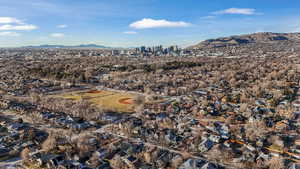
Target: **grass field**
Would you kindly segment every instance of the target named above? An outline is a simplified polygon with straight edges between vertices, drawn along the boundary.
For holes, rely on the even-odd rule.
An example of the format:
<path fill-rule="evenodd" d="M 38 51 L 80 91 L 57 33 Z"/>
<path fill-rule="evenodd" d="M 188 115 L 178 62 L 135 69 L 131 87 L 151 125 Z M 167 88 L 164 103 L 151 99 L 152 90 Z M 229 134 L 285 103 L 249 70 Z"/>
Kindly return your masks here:
<path fill-rule="evenodd" d="M 74 100 L 82 100 L 80 99 L 86 100 L 90 102 L 98 107 L 103 109 L 116 111 L 119 112 L 133 112 L 134 110 L 135 104 L 134 99 L 135 95 L 133 94 L 121 92 L 108 91 L 100 90 L 92 90 L 88 91 L 80 91 L 65 93 L 60 95 L 56 95 L 55 97 Z"/>

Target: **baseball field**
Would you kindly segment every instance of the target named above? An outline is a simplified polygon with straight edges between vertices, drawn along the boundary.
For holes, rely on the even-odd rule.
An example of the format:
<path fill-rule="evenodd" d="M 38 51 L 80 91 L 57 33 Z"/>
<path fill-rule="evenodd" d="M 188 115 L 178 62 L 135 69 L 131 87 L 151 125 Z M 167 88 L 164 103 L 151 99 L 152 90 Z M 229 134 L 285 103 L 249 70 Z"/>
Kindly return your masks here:
<path fill-rule="evenodd" d="M 81 91 L 69 92 L 58 95 L 55 96 L 55 97 L 67 99 L 74 100 L 74 101 L 83 99 L 88 101 L 97 107 L 101 108 L 102 109 L 110 110 L 120 112 L 125 112 L 129 113 L 134 111 L 135 103 L 134 99 L 136 95 L 135 95 L 131 93 L 112 91 L 100 90 L 91 90 L 87 91 Z"/>

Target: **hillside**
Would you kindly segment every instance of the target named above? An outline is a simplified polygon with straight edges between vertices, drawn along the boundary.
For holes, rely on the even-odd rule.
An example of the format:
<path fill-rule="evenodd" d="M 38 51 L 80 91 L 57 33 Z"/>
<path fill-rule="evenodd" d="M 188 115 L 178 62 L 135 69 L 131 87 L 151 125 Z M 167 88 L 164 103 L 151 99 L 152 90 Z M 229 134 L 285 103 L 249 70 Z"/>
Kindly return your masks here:
<path fill-rule="evenodd" d="M 197 49 L 212 48 L 216 48 L 232 46 L 239 46 L 253 44 L 266 44 L 287 43 L 300 43 L 300 33 L 278 33 L 265 32 L 261 33 L 257 33 L 245 35 L 235 36 L 225 37 L 214 39 L 209 39 L 199 43 L 199 44 L 189 47 L 189 49 Z"/>

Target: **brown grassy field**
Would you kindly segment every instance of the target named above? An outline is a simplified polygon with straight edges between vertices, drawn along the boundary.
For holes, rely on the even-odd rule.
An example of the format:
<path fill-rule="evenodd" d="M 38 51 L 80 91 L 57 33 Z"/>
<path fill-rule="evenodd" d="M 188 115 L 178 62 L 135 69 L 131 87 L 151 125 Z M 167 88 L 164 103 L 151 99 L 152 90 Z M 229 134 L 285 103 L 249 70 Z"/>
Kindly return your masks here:
<path fill-rule="evenodd" d="M 60 94 L 61 95 L 57 95 L 54 97 L 75 100 L 82 100 L 80 99 L 86 100 L 90 102 L 98 107 L 102 109 L 110 110 L 120 112 L 132 112 L 134 111 L 135 103 L 134 99 L 136 95 L 130 93 L 120 92 L 111 91 L 97 90 L 92 90 L 88 91 L 78 91 Z"/>

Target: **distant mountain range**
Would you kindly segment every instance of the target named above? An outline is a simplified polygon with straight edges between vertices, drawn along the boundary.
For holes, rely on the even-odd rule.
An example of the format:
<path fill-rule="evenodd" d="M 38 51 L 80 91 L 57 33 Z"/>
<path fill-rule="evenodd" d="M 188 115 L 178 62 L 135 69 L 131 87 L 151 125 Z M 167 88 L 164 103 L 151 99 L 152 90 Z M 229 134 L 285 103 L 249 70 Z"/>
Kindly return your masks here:
<path fill-rule="evenodd" d="M 238 35 L 213 39 L 209 39 L 201 42 L 195 45 L 186 48 L 189 49 L 213 50 L 223 51 L 232 48 L 238 48 L 243 49 L 247 48 L 256 49 L 261 48 L 278 49 L 278 51 L 283 50 L 288 50 L 292 48 L 300 51 L 300 33 L 280 33 L 265 32 L 257 33 L 243 35 Z M 101 45 L 91 44 L 84 44 L 71 46 L 63 45 L 54 45 L 44 44 L 46 45 L 34 46 L 25 46 L 22 48 L 80 48 L 88 48 L 111 49 L 124 49 L 124 48 L 113 47 L 109 47 Z M 130 49 L 132 48 L 125 48 Z"/>
<path fill-rule="evenodd" d="M 267 44 L 271 44 L 275 45 L 281 43 L 300 43 L 300 33 L 278 33 L 264 32 L 260 32 L 262 33 L 257 33 L 244 35 L 225 37 L 213 39 L 209 39 L 201 42 L 196 45 L 188 47 L 190 49 L 202 49 L 219 48 L 235 46 L 239 47 L 240 46 L 247 45 L 260 44 L 262 45 Z"/>
<path fill-rule="evenodd" d="M 112 47 L 107 47 L 102 45 L 90 44 L 84 44 L 71 46 L 61 45 L 54 45 L 44 44 L 46 45 L 32 46 L 25 46 L 22 48 L 98 48 L 105 49 L 110 48 Z"/>

